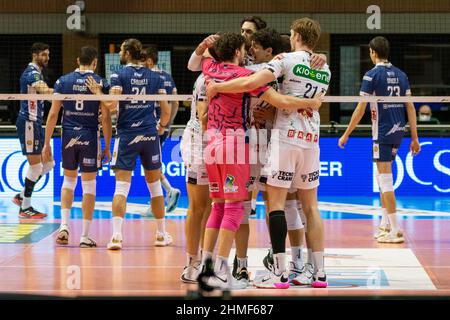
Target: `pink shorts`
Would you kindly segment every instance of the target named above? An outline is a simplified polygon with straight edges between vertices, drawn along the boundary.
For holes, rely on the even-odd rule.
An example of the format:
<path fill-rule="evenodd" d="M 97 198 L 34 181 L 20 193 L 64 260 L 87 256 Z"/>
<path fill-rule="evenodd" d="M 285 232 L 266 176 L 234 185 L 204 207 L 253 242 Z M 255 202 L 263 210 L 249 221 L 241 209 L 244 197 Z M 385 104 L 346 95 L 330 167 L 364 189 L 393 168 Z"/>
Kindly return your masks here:
<path fill-rule="evenodd" d="M 248 187 L 250 175 L 249 154 L 249 147 L 244 140 L 234 136 L 226 136 L 222 139 L 213 139 L 209 141 L 204 153 L 209 182 L 209 189 L 211 198 L 215 198 L 241 200 L 245 200 L 248 196 Z"/>

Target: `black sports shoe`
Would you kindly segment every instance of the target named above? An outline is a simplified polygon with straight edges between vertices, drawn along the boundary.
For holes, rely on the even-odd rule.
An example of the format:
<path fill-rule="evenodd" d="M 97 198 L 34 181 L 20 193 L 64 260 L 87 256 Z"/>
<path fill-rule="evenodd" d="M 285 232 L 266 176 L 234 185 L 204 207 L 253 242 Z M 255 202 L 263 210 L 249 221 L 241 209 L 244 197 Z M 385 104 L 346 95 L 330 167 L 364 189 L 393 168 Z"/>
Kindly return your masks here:
<path fill-rule="evenodd" d="M 268 253 L 265 257 L 264 256 L 263 263 L 267 270 L 268 270 L 273 273 L 275 273 L 275 268 L 274 263 L 272 250 L 270 249 L 269 248 Z"/>
<path fill-rule="evenodd" d="M 20 207 L 22 204 L 23 199 L 20 194 L 21 193 L 19 193 L 15 195 L 12 200 L 13 203 Z"/>
<path fill-rule="evenodd" d="M 97 246 L 96 242 L 93 239 L 89 238 L 82 239 L 84 238 L 82 238 L 79 245 L 82 248 L 92 248 L 97 247 Z"/>
<path fill-rule="evenodd" d="M 237 274 L 233 277 L 237 280 L 241 280 L 245 279 L 245 280 L 249 281 L 249 275 L 248 271 L 246 267 L 242 267 Z"/>
<path fill-rule="evenodd" d="M 235 255 L 233 262 L 232 276 L 235 278 L 237 277 L 237 272 L 238 266 L 237 255 Z"/>
<path fill-rule="evenodd" d="M 20 208 L 19 214 L 19 218 L 28 219 L 42 219 L 48 216 L 47 215 L 47 214 L 39 212 L 32 207 L 28 207 L 30 208 L 24 209 Z"/>

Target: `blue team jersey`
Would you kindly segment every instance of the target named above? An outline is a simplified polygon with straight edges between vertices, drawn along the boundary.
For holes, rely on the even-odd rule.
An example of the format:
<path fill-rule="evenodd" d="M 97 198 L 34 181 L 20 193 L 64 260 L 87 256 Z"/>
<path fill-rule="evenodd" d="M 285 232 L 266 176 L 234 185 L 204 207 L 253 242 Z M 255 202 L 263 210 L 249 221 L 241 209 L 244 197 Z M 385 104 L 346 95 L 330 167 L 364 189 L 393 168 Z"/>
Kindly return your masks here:
<path fill-rule="evenodd" d="M 399 144 L 402 140 L 405 128 L 407 122 L 406 117 L 406 108 L 404 103 L 371 103 L 370 106 L 372 122 L 372 130 L 373 140 L 377 141 L 381 144 Z M 375 67 L 366 73 L 363 78 L 360 95 L 391 96 L 406 96 L 411 95 L 409 82 L 405 73 L 389 63 L 378 63 Z"/>
<path fill-rule="evenodd" d="M 30 62 L 29 64 L 22 74 L 20 78 L 20 94 L 37 94 L 35 87 L 39 83 L 44 81 L 42 73 L 38 66 Z M 44 100 L 22 100 L 19 115 L 19 117 L 27 121 L 33 121 L 42 124 L 44 115 Z"/>
<path fill-rule="evenodd" d="M 99 123 L 98 121 L 100 101 L 86 101 L 80 100 L 78 101 L 64 101 L 62 106 L 64 110 L 63 112 L 62 125 L 63 129 L 76 130 L 98 130 Z M 96 82 L 101 84 L 103 93 L 108 93 L 110 87 L 106 80 L 103 79 L 92 71 L 81 71 L 78 69 L 59 78 L 55 84 L 54 89 L 54 93 L 61 94 L 92 94 L 86 84 L 87 77 L 92 76 Z"/>
<path fill-rule="evenodd" d="M 160 77 L 162 80 L 167 94 L 173 94 L 174 89 L 176 92 L 176 86 L 172 77 L 170 74 L 162 70 L 156 69 L 155 69 L 151 71 L 153 71 L 157 73 Z M 155 114 L 158 120 L 160 119 L 161 111 L 159 103 L 157 101 L 155 108 Z"/>
<path fill-rule="evenodd" d="M 153 94 L 166 93 L 162 79 L 157 73 L 147 68 L 137 65 L 128 64 L 128 65 L 116 73 L 111 75 L 111 88 L 116 88 L 121 90 L 123 94 L 127 95 L 144 94 Z M 155 113 L 155 101 L 136 101 L 120 101 L 119 105 L 117 125 L 117 130 L 118 134 L 123 133 L 145 133 L 155 135 L 157 134 L 156 124 L 157 120 Z"/>

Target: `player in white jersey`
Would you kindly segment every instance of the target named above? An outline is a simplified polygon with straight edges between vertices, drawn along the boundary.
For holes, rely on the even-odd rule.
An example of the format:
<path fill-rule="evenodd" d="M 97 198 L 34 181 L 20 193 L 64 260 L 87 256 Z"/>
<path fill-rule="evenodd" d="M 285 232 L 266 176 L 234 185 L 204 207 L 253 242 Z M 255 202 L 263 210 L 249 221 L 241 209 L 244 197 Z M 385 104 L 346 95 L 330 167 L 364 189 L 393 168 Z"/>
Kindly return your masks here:
<path fill-rule="evenodd" d="M 188 283 L 196 283 L 199 270 L 201 256 L 198 255 L 199 245 L 202 245 L 206 223 L 211 209 L 211 201 L 209 195 L 209 182 L 205 164 L 203 158 L 203 151 L 206 146 L 207 141 L 203 139 L 202 119 L 207 112 L 205 77 L 201 73 L 194 84 L 193 97 L 191 108 L 191 115 L 183 134 L 180 148 L 183 160 L 186 167 L 186 185 L 189 202 L 186 220 L 186 263 L 181 278 L 182 281 Z"/>
<path fill-rule="evenodd" d="M 320 149 L 318 144 L 319 136 L 320 117 L 318 111 L 308 110 L 300 113 L 284 110 L 277 110 L 274 128 L 269 149 L 269 158 L 270 174 L 267 183 L 267 188 L 269 199 L 269 215 L 270 235 L 275 263 L 274 272 L 254 282 L 257 287 L 268 288 L 285 288 L 289 280 L 286 270 L 285 253 L 285 241 L 287 230 L 284 208 L 286 196 L 290 187 L 294 187 L 298 192 L 308 224 L 307 240 L 311 247 L 315 267 L 312 284 L 313 287 L 327 287 L 327 283 L 324 265 L 324 240 L 323 223 L 318 209 L 317 196 L 317 188 L 319 184 L 320 163 L 319 158 Z M 315 21 L 308 18 L 302 18 L 293 22 L 291 26 L 291 45 L 294 52 L 280 55 L 270 62 L 268 68 L 258 72 L 248 77 L 222 83 L 210 83 L 207 92 L 209 97 L 213 97 L 219 92 L 246 92 L 284 76 L 281 93 L 294 96 L 311 97 L 327 92 L 331 74 L 327 65 L 319 70 L 312 70 L 310 63 L 311 56 L 320 36 L 320 25 Z M 283 155 L 282 161 L 279 155 Z"/>

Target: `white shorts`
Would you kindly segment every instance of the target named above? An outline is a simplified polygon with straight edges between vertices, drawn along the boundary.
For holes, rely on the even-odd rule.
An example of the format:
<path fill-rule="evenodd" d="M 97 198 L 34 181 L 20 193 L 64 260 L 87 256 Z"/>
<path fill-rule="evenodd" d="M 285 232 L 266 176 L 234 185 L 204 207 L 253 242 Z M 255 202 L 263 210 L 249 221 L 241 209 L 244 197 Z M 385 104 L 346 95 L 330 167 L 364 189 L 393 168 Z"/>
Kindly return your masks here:
<path fill-rule="evenodd" d="M 180 148 L 181 153 L 186 169 L 186 182 L 191 184 L 198 185 L 207 185 L 209 184 L 207 172 L 205 163 L 203 157 L 203 151 L 206 146 L 206 142 L 201 143 L 201 133 L 193 133 L 190 129 L 186 128 L 181 141 Z"/>
<path fill-rule="evenodd" d="M 197 165 L 193 164 L 195 165 L 187 165 L 186 168 L 186 182 L 195 185 L 209 185 L 208 175 L 207 172 L 205 164 Z"/>
<path fill-rule="evenodd" d="M 320 163 L 320 148 L 305 149 L 280 142 L 277 148 L 273 147 L 271 143 L 269 150 L 269 159 L 266 172 L 268 173 L 267 184 L 277 187 L 291 189 L 290 193 L 295 189 L 311 189 L 319 187 Z"/>

